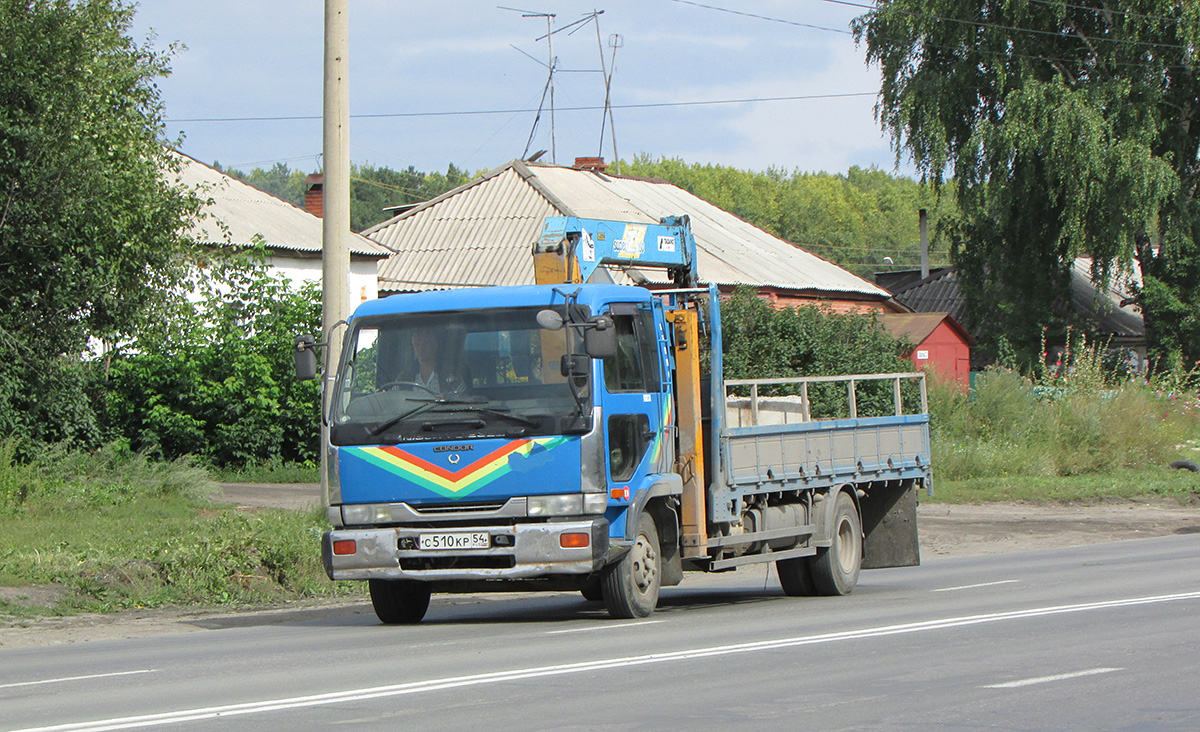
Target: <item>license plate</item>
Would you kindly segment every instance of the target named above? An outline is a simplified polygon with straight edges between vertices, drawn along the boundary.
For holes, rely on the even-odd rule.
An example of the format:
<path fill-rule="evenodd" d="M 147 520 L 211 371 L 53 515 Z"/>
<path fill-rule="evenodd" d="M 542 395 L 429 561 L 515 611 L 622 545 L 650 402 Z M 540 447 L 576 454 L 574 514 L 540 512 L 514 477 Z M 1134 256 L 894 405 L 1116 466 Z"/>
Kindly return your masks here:
<path fill-rule="evenodd" d="M 419 550 L 472 549 L 490 549 L 490 535 L 486 532 L 470 532 L 468 533 L 434 533 L 420 534 L 418 542 Z"/>

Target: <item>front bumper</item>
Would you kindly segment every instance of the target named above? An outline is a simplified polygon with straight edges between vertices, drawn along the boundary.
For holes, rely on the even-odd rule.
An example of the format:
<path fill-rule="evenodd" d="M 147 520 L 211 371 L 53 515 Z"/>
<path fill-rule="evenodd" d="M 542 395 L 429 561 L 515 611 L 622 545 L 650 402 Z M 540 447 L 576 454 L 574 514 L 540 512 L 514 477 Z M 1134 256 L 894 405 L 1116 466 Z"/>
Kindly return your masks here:
<path fill-rule="evenodd" d="M 431 582 L 453 582 L 486 580 L 538 580 L 573 575 L 587 575 L 604 568 L 609 553 L 608 522 L 602 516 L 590 519 L 556 522 L 457 527 L 451 529 L 411 528 L 403 527 L 334 529 L 323 534 L 322 557 L 327 574 L 333 580 L 404 579 Z M 486 532 L 491 536 L 490 549 L 415 549 L 420 534 Z M 565 533 L 590 535 L 589 547 L 563 548 L 559 539 Z M 355 541 L 354 554 L 334 554 L 334 542 Z"/>

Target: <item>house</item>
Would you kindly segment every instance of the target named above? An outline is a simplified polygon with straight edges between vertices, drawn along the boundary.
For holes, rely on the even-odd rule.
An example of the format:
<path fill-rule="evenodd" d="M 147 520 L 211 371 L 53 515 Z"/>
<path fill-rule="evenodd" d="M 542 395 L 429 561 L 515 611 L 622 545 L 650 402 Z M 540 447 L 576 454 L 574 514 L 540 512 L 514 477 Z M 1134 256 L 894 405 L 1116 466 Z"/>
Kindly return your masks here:
<path fill-rule="evenodd" d="M 898 339 L 906 339 L 915 346 L 905 357 L 911 360 L 916 370 L 928 370 L 941 380 L 956 382 L 964 389 L 969 386 L 970 374 L 970 354 L 974 339 L 952 316 L 943 312 L 885 314 L 880 316 L 880 322 L 892 336 Z"/>
<path fill-rule="evenodd" d="M 1071 307 L 1086 326 L 1085 330 L 1093 342 L 1104 343 L 1110 351 L 1117 351 L 1127 360 L 1134 371 L 1142 371 L 1146 362 L 1146 337 L 1140 307 L 1132 303 L 1132 292 L 1140 286 L 1135 275 L 1118 275 L 1105 287 L 1101 287 L 1091 277 L 1092 261 L 1087 257 L 1078 257 L 1071 265 Z M 876 274 L 876 282 L 893 293 L 897 301 L 919 313 L 944 313 L 961 323 L 965 312 L 965 297 L 961 292 L 955 267 L 932 269 L 927 277 L 922 278 L 919 271 L 896 271 Z M 984 364 L 976 363 L 974 369 L 982 368 Z"/>
<path fill-rule="evenodd" d="M 384 294 L 447 288 L 534 284 L 532 249 L 547 217 L 566 216 L 656 224 L 664 216 L 688 215 L 697 245 L 699 278 L 728 292 L 738 285 L 752 285 L 764 297 L 781 306 L 821 302 L 835 310 L 893 312 L 901 310 L 884 289 L 764 231 L 664 180 L 636 178 L 607 174 L 602 164 L 569 167 L 514 160 L 430 201 L 407 208 L 394 217 L 362 233 L 396 253 L 380 266 L 379 291 Z M 662 273 L 623 268 L 609 272 L 614 281 L 641 284 L 651 288 L 668 285 Z"/>
<path fill-rule="evenodd" d="M 267 252 L 266 263 L 271 270 L 296 282 L 322 280 L 322 222 L 320 218 L 285 201 L 270 195 L 184 155 L 176 153 L 181 162 L 180 182 L 208 200 L 188 234 L 199 243 L 214 246 L 253 247 L 261 244 Z M 360 235 L 352 233 L 350 246 L 349 303 L 355 304 L 378 297 L 378 263 L 392 252 Z"/>

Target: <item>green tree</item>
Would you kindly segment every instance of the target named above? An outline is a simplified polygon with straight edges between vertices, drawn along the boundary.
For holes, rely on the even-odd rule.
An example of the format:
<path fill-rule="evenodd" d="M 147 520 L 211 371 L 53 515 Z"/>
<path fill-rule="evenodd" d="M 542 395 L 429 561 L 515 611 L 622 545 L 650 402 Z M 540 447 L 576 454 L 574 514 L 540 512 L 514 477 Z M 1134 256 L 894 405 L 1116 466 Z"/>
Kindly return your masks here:
<path fill-rule="evenodd" d="M 209 269 L 195 272 L 194 290 L 179 289 L 157 327 L 146 327 L 128 347 L 112 356 L 105 401 L 107 423 L 134 447 L 172 459 L 193 453 L 217 465 L 240 465 L 273 460 L 288 462 L 314 461 L 318 458 L 319 387 L 316 381 L 298 382 L 293 374 L 292 345 L 295 334 L 320 332 L 320 286 L 310 282 L 299 288 L 269 273 L 265 265 L 250 260 L 211 261 Z"/>
<path fill-rule="evenodd" d="M 90 337 L 113 340 L 132 329 L 146 308 L 176 276 L 184 224 L 199 206 L 195 197 L 171 181 L 176 164 L 163 137 L 162 109 L 156 80 L 168 73 L 168 55 L 135 43 L 128 34 L 134 7 L 119 0 L 0 0 L 0 433 L 15 433 L 31 443 L 66 440 L 89 443 L 100 435 L 88 392 L 89 368 L 79 362 Z"/>
<path fill-rule="evenodd" d="M 1076 255 L 1093 255 L 1099 279 L 1136 264 L 1145 283 L 1142 305 L 1152 352 L 1200 358 L 1200 260 L 1195 249 L 1200 236 L 1200 210 L 1197 206 L 1200 87 L 1195 55 L 1200 37 L 1200 4 L 1175 0 L 1133 0 L 1115 5 L 1101 0 L 882 0 L 855 23 L 856 37 L 866 42 L 868 60 L 881 68 L 882 84 L 878 113 L 899 155 L 908 152 L 923 175 L 939 185 L 952 176 L 963 215 L 948 226 L 968 303 L 968 319 L 993 349 L 1004 335 L 1028 358 L 1036 354 L 1041 326 L 1052 325 L 1067 312 L 1069 268 Z"/>
<path fill-rule="evenodd" d="M 874 313 L 837 313 L 819 305 L 777 309 L 757 296 L 753 287 L 738 287 L 721 306 L 724 376 L 729 379 L 768 378 L 902 372 L 911 371 L 911 365 L 899 358 L 911 345 L 895 339 L 882 327 Z M 832 416 L 846 416 L 846 384 L 813 385 L 810 391 L 814 412 Z M 861 414 L 876 416 L 890 414 L 893 407 L 891 384 L 882 382 L 860 384 L 859 391 Z M 761 393 L 791 393 L 792 387 L 767 387 Z"/>
<path fill-rule="evenodd" d="M 303 209 L 306 189 L 306 174 L 299 170 L 294 170 L 284 163 L 275 163 L 270 169 L 254 168 L 249 173 L 234 169 L 223 170 L 218 162 L 213 164 L 214 168 L 249 185 Z"/>
<path fill-rule="evenodd" d="M 445 174 L 420 172 L 411 166 L 402 171 L 369 164 L 351 164 L 351 230 L 360 232 L 391 217 L 385 208 L 423 202 L 465 183 L 470 177 L 451 163 Z M 246 172 L 235 169 L 224 170 L 225 173 L 276 197 L 303 208 L 305 196 L 307 173 L 289 168 L 285 163 L 277 163 L 269 169 L 256 168 Z"/>

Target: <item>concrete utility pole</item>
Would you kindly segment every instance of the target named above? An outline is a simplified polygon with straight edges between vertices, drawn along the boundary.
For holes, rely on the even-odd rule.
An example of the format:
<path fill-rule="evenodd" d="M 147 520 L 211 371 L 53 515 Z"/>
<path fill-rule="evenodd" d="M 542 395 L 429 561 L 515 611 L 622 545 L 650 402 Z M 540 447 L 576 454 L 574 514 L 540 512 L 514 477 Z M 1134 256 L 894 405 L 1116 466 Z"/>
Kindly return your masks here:
<path fill-rule="evenodd" d="M 326 361 L 330 366 L 323 375 L 324 383 L 322 404 L 323 414 L 328 414 L 328 396 L 333 393 L 334 366 L 341 351 L 342 329 L 334 327 L 338 322 L 348 317 L 350 216 L 349 171 L 348 0 L 325 0 L 324 43 L 323 126 L 324 203 L 323 224 L 322 324 L 327 356 Z M 328 506 L 328 477 L 326 452 L 322 447 L 321 462 L 321 481 L 324 500 Z M 328 428 L 323 419 L 322 445 L 327 444 Z"/>

